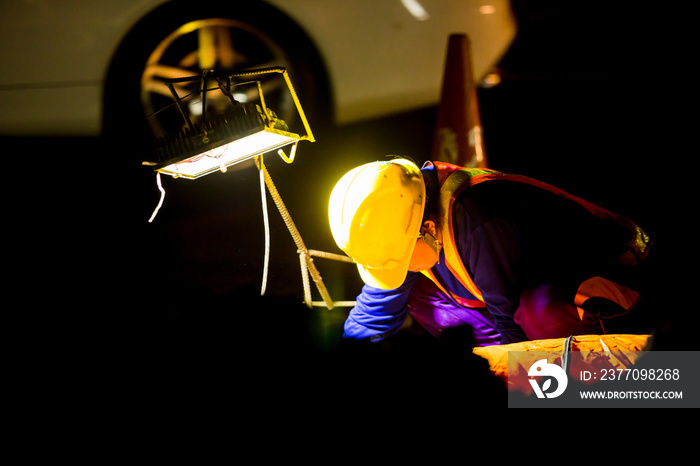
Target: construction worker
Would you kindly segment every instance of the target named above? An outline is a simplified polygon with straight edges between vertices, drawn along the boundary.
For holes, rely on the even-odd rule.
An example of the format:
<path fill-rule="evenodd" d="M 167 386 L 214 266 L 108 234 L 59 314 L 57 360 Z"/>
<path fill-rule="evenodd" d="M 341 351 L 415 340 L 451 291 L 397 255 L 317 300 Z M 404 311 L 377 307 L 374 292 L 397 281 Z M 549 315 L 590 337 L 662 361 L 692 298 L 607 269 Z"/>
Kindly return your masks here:
<path fill-rule="evenodd" d="M 471 325 L 476 346 L 511 343 L 519 341 L 605 333 L 603 321 L 628 312 L 641 299 L 638 292 L 614 281 L 615 275 L 645 260 L 651 242 L 637 224 L 549 185 L 523 176 L 506 174 L 486 169 L 468 169 L 441 162 L 427 162 L 421 169 L 405 158 L 363 164 L 347 173 L 334 187 L 329 204 L 329 221 L 336 244 L 355 261 L 365 285 L 344 325 L 345 338 L 383 339 L 415 324 L 437 337 L 448 328 Z"/>

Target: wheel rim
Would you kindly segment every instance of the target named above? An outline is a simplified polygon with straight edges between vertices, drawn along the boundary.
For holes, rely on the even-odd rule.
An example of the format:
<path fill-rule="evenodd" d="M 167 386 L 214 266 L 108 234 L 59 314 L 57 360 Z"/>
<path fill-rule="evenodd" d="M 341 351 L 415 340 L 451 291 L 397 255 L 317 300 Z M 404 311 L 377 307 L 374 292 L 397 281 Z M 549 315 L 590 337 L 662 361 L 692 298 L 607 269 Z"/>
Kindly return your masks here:
<path fill-rule="evenodd" d="M 214 70 L 232 74 L 251 69 L 275 66 L 283 66 L 293 75 L 292 65 L 286 53 L 269 35 L 250 25 L 233 19 L 211 18 L 186 23 L 171 33 L 157 45 L 149 57 L 141 77 L 141 102 L 144 113 L 155 136 L 159 137 L 176 133 L 187 124 L 173 104 L 173 96 L 163 80 L 200 75 L 205 70 Z M 295 117 L 293 102 L 283 82 L 272 75 L 262 75 L 255 78 L 261 82 L 266 104 L 272 108 L 281 118 L 290 123 Z M 196 123 L 200 117 L 201 105 L 198 93 L 199 82 L 177 85 L 176 90 L 183 101 L 183 108 L 192 122 Z M 216 113 L 231 103 L 222 93 L 214 91 L 207 93 L 207 114 Z M 237 100 L 251 101 L 257 98 L 257 92 L 244 92 L 237 95 Z"/>

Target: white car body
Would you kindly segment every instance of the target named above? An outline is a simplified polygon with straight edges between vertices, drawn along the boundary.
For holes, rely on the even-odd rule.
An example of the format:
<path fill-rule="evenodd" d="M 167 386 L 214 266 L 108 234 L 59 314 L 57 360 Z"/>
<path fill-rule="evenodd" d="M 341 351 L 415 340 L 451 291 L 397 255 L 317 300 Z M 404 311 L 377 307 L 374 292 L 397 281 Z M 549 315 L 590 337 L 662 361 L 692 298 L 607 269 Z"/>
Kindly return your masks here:
<path fill-rule="evenodd" d="M 337 1 L 317 0 L 266 0 L 297 23 L 312 39 L 326 67 L 335 105 L 335 123 L 342 124 L 437 104 L 439 98 L 448 36 L 452 33 L 466 33 L 470 36 L 475 78 L 480 79 L 493 67 L 508 48 L 516 34 L 516 23 L 507 0 L 370 0 Z M 12 0 L 0 3 L 0 135 L 99 135 L 102 129 L 104 85 L 111 60 L 125 36 L 140 19 L 164 2 L 160 0 L 102 0 L 86 2 L 78 0 L 31 1 Z M 423 8 L 412 13 L 409 9 L 413 4 Z"/>

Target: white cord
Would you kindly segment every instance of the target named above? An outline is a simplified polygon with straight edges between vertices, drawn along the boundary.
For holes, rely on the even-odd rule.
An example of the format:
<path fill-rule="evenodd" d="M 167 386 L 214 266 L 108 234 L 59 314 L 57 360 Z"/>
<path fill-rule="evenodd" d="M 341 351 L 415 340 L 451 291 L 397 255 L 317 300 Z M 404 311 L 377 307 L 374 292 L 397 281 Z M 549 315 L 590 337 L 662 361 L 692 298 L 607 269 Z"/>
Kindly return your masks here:
<path fill-rule="evenodd" d="M 278 149 L 278 154 L 286 163 L 290 164 L 294 162 L 298 141 L 296 141 L 292 147 L 291 150 L 290 155 L 288 158 L 282 149 Z"/>
<path fill-rule="evenodd" d="M 154 219 L 162 205 L 165 196 L 165 192 L 162 186 L 161 181 L 160 172 L 156 172 L 156 180 L 159 191 L 160 189 L 161 195 L 160 200 L 151 217 L 148 222 L 151 223 Z"/>
<path fill-rule="evenodd" d="M 265 252 L 263 276 L 261 291 L 261 296 L 265 295 L 268 270 L 269 257 L 270 247 L 270 241 L 269 224 L 266 197 L 266 191 L 263 167 L 262 156 L 259 156 L 260 165 L 259 168 L 261 192 L 262 207 L 265 230 Z"/>

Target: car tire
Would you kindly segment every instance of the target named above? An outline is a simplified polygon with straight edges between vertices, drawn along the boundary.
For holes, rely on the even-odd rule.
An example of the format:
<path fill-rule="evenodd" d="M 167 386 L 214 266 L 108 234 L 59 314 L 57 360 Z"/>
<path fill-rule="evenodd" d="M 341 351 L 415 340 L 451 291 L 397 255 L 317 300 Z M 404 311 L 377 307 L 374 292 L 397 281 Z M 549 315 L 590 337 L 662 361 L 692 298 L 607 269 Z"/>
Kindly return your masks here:
<path fill-rule="evenodd" d="M 263 2 L 252 1 L 232 6 L 232 2 L 209 2 L 192 7 L 192 2 L 171 1 L 151 12 L 131 29 L 112 58 L 105 84 L 103 134 L 110 140 L 113 147 L 129 148 L 130 163 L 147 160 L 153 149 L 154 138 L 160 136 L 152 124 L 153 114 L 158 111 L 156 102 L 145 106 L 143 78 L 146 67 L 153 61 L 154 53 L 162 53 L 157 59 L 168 60 L 167 54 L 179 53 L 167 50 L 174 33 L 186 25 L 211 24 L 223 25 L 235 33 L 248 34 L 240 43 L 254 55 L 256 46 L 261 55 L 268 54 L 257 61 L 269 66 L 283 66 L 287 69 L 306 116 L 314 131 L 331 122 L 333 109 L 326 71 L 315 46 L 303 30 L 279 10 Z M 226 69 L 234 74 L 244 68 L 257 68 L 260 64 L 253 58 L 239 68 Z M 199 72 L 195 67 L 185 71 Z"/>

